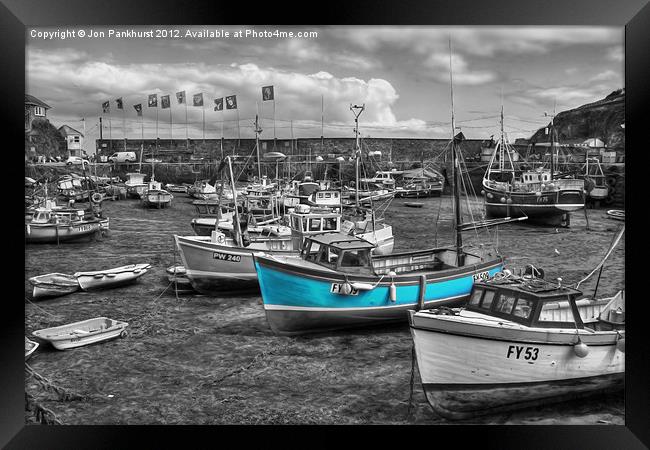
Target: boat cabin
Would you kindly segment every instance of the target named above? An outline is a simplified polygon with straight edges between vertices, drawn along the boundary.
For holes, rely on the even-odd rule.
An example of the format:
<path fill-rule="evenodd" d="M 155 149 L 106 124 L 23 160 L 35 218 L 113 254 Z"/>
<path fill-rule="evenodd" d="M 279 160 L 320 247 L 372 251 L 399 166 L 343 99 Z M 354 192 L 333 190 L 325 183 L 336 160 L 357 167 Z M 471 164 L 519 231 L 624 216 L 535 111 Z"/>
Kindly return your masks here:
<path fill-rule="evenodd" d="M 529 184 L 547 182 L 551 182 L 551 176 L 550 171 L 541 171 L 543 172 L 535 171 L 526 171 L 521 174 L 521 179 L 524 184 Z"/>
<path fill-rule="evenodd" d="M 301 252 L 301 258 L 308 261 L 330 269 L 346 273 L 374 275 L 371 257 L 371 250 L 377 246 L 362 239 L 339 232 L 311 236 L 307 237 Z"/>
<path fill-rule="evenodd" d="M 308 203 L 312 205 L 329 207 L 334 208 L 341 208 L 341 196 L 339 190 L 317 190 L 310 195 L 308 199 Z"/>
<path fill-rule="evenodd" d="M 585 327 L 576 302 L 577 297 L 582 295 L 581 291 L 568 287 L 561 287 L 556 284 L 540 279 L 527 279 L 519 278 L 505 281 L 493 279 L 474 283 L 466 310 L 472 311 L 532 327 L 547 328 L 577 328 L 581 329 Z"/>
<path fill-rule="evenodd" d="M 31 223 L 36 224 L 59 223 L 70 223 L 70 222 L 82 220 L 84 215 L 84 211 L 78 210 L 68 211 L 64 212 L 60 211 L 55 212 L 48 208 L 37 208 L 34 213 L 32 218 Z"/>
<path fill-rule="evenodd" d="M 289 214 L 289 220 L 294 248 L 298 249 L 302 247 L 305 236 L 327 233 L 338 232 L 341 230 L 341 218 L 340 214 L 329 209 L 322 209 L 310 207 L 306 205 L 299 205 L 294 211 Z"/>

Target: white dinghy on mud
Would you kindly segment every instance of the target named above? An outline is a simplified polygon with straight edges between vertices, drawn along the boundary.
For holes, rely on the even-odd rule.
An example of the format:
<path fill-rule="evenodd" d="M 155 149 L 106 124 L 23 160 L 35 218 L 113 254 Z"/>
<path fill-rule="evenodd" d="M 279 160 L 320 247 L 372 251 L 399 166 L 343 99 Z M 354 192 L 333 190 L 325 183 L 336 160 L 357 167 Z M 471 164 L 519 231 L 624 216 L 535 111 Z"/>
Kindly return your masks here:
<path fill-rule="evenodd" d="M 146 273 L 151 266 L 150 264 L 132 264 L 111 269 L 85 272 L 77 272 L 74 275 L 83 291 L 108 288 L 119 286 L 130 283 Z"/>
<path fill-rule="evenodd" d="M 57 350 L 62 350 L 79 347 L 119 337 L 126 337 L 127 334 L 126 330 L 128 323 L 104 317 L 95 318 L 51 328 L 44 329 L 33 332 L 32 335 L 38 338 L 51 343 Z"/>
<path fill-rule="evenodd" d="M 79 290 L 79 283 L 75 276 L 59 273 L 51 273 L 28 278 L 33 287 L 32 297 L 35 299 L 39 298 L 54 297 L 65 295 Z"/>

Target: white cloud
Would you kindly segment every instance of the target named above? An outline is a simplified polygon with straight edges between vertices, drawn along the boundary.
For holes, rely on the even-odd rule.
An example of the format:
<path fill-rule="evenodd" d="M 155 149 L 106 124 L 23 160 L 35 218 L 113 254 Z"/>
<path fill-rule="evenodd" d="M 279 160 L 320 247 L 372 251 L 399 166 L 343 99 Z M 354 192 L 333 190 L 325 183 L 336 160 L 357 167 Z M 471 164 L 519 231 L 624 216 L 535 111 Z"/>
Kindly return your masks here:
<path fill-rule="evenodd" d="M 620 62 L 624 61 L 624 50 L 622 45 L 618 45 L 620 46 L 611 47 L 607 49 L 606 58 L 611 61 Z"/>

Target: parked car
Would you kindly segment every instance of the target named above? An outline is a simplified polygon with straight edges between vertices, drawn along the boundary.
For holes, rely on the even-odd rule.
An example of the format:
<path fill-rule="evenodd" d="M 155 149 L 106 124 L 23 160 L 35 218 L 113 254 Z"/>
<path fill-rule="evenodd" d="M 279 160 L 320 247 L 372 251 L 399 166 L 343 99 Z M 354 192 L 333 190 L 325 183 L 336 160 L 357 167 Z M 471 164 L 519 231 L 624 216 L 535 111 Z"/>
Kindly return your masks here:
<path fill-rule="evenodd" d="M 108 157 L 108 160 L 112 162 L 128 162 L 126 163 L 132 162 L 136 162 L 137 158 L 136 157 L 136 153 L 134 152 L 117 152 Z"/>
<path fill-rule="evenodd" d="M 66 161 L 66 165 L 89 164 L 88 160 L 78 156 L 70 156 Z"/>

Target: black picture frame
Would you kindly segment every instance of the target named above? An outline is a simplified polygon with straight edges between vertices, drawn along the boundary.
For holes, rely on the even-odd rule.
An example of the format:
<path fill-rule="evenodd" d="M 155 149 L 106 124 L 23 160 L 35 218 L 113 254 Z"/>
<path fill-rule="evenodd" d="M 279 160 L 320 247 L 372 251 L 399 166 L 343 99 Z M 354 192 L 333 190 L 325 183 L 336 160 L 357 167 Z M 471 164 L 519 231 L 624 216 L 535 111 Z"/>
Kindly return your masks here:
<path fill-rule="evenodd" d="M 647 188 L 638 181 L 645 175 L 637 173 L 647 166 L 647 139 L 640 136 L 650 122 L 648 86 L 650 78 L 647 47 L 650 42 L 650 7 L 645 0 L 536 0 L 442 1 L 408 0 L 379 3 L 375 1 L 335 2 L 307 6 L 304 2 L 273 4 L 263 8 L 252 8 L 249 3 L 203 0 L 188 3 L 178 0 L 105 1 L 93 0 L 4 0 L 0 7 L 0 46 L 4 61 L 2 114 L 5 133 L 12 143 L 6 142 L 5 155 L 7 165 L 19 162 L 19 113 L 25 90 L 25 53 L 26 27 L 33 26 L 183 24 L 225 23 L 287 24 L 306 23 L 361 25 L 368 24 L 413 25 L 603 25 L 625 27 L 626 149 L 628 180 L 626 192 L 626 288 L 629 292 L 626 365 L 625 426 L 451 426 L 401 428 L 387 427 L 261 427 L 245 430 L 238 426 L 203 427 L 191 426 L 24 426 L 24 367 L 23 353 L 24 311 L 17 294 L 21 286 L 6 286 L 0 347 L 3 366 L 0 385 L 0 445 L 10 448 L 164 448 L 181 446 L 185 448 L 239 445 L 250 440 L 253 434 L 263 433 L 264 443 L 283 445 L 343 445 L 353 433 L 366 442 L 393 438 L 394 445 L 463 446 L 475 440 L 479 448 L 632 449 L 650 447 L 649 340 L 645 335 L 646 299 L 641 292 L 643 261 L 634 262 L 635 255 L 648 257 L 637 246 L 648 239 L 641 232 Z M 9 263 L 7 280 L 21 280 L 20 254 L 25 248 L 11 235 L 18 232 L 19 222 L 6 221 L 5 261 Z M 7 170 L 4 182 L 17 187 L 23 183 L 17 170 Z M 18 210 L 18 196 L 8 193 L 5 207 Z M 301 11 L 301 17 L 291 17 L 289 11 Z"/>

